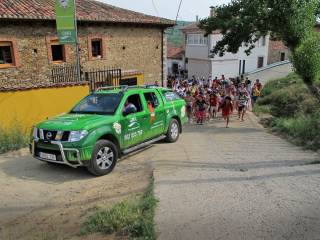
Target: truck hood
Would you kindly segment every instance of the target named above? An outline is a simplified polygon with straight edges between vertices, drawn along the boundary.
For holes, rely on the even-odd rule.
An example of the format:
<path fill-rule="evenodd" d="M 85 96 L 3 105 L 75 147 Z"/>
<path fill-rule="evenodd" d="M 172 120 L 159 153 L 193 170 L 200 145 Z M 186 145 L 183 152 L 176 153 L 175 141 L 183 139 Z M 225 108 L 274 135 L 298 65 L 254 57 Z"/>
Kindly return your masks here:
<path fill-rule="evenodd" d="M 45 121 L 37 125 L 37 127 L 41 129 L 52 130 L 69 131 L 86 130 L 90 130 L 97 127 L 98 126 L 103 124 L 103 125 L 114 122 L 114 116 L 105 115 L 87 114 L 64 114 Z"/>

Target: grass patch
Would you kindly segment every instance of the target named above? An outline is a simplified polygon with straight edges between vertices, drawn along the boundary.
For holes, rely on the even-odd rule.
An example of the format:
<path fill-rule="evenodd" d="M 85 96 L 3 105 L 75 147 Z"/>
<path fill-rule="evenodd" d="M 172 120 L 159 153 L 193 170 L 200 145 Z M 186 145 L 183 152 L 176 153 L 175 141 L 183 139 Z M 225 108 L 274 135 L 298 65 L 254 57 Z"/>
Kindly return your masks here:
<path fill-rule="evenodd" d="M 0 154 L 15 150 L 17 150 L 27 146 L 28 144 L 29 138 L 29 134 L 18 124 L 14 124 L 13 126 L 7 129 L 1 128 L 0 126 Z"/>
<path fill-rule="evenodd" d="M 151 240 L 155 239 L 154 220 L 155 209 L 157 201 L 154 197 L 153 189 L 154 185 L 153 178 L 151 184 L 143 194 L 119 203 L 114 206 L 110 209 L 104 209 L 100 210 L 88 218 L 82 231 L 82 234 L 88 234 L 98 232 L 109 234 L 115 234 L 119 236 L 127 236 L 131 239 L 142 239 Z"/>
<path fill-rule="evenodd" d="M 254 113 L 258 116 L 265 114 L 272 114 L 272 120 L 267 124 L 272 130 L 288 138 L 291 142 L 305 147 L 309 149 L 316 150 L 320 149 L 320 105 L 317 99 L 312 95 L 310 93 L 301 79 L 295 74 L 291 74 L 284 78 L 271 81 L 266 84 L 262 92 L 262 96 L 257 102 L 254 109 Z"/>
<path fill-rule="evenodd" d="M 271 106 L 269 105 L 260 105 L 256 104 L 253 109 L 253 111 L 258 117 L 263 115 L 266 114 L 270 114 L 270 110 Z"/>

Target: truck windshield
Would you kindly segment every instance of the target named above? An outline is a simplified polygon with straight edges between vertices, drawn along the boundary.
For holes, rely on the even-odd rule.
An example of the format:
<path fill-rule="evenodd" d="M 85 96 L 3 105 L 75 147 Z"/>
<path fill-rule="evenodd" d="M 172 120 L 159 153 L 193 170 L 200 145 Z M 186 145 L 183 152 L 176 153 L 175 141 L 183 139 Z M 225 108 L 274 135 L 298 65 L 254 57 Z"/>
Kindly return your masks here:
<path fill-rule="evenodd" d="M 71 113 L 84 114 L 94 114 L 109 115 L 113 115 L 117 109 L 118 106 L 122 97 L 122 95 L 117 93 L 111 93 L 109 94 L 94 94 L 90 95 L 85 98 L 71 110 Z"/>

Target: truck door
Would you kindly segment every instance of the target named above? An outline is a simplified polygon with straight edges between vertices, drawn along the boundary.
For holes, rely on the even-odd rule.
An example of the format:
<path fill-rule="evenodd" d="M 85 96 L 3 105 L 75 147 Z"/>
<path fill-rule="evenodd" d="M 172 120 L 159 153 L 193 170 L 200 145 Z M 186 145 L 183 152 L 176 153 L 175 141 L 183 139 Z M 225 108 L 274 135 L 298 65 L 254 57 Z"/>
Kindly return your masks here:
<path fill-rule="evenodd" d="M 159 136 L 164 133 L 165 121 L 164 110 L 163 103 L 160 97 L 158 92 L 153 90 L 154 91 L 149 91 L 144 93 L 144 97 L 147 105 L 148 116 L 147 117 L 147 125 L 148 138 L 150 139 Z"/>
<path fill-rule="evenodd" d="M 121 122 L 121 124 L 123 128 L 123 133 L 121 137 L 122 139 L 123 146 L 126 148 L 136 145 L 146 140 L 147 136 L 148 136 L 147 127 L 148 112 L 145 107 L 145 104 L 143 104 L 140 94 L 134 94 L 129 96 L 126 100 L 129 104 L 133 104 L 136 108 L 136 111 L 132 113 L 127 115 L 123 115 Z"/>

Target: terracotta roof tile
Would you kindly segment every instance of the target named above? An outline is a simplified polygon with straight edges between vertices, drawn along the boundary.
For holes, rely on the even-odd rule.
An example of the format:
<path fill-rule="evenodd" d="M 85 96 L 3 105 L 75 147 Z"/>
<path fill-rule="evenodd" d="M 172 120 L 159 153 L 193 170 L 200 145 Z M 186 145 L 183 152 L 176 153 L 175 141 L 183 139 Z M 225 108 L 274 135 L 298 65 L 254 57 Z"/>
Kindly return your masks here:
<path fill-rule="evenodd" d="M 167 58 L 176 59 L 182 59 L 185 52 L 184 48 L 182 47 L 178 47 L 168 46 L 167 51 Z"/>
<path fill-rule="evenodd" d="M 200 23 L 195 22 L 193 23 L 192 23 L 181 28 L 181 30 L 185 33 L 196 33 L 205 32 L 199 28 L 198 25 Z M 221 32 L 220 30 L 216 30 L 211 33 L 213 34 L 220 34 Z"/>
<path fill-rule="evenodd" d="M 100 2 L 92 0 L 76 0 L 77 4 L 77 19 L 81 21 L 103 22 L 114 23 L 148 24 L 169 27 L 167 26 L 172 26 L 176 23 L 171 20 L 156 17 L 132 11 L 116 7 Z M 31 20 L 42 19 L 55 20 L 55 12 L 54 10 L 55 0 L 0 0 L 0 19 L 22 19 Z"/>

